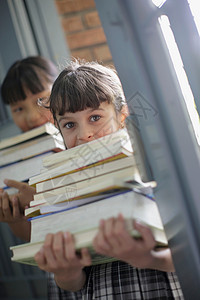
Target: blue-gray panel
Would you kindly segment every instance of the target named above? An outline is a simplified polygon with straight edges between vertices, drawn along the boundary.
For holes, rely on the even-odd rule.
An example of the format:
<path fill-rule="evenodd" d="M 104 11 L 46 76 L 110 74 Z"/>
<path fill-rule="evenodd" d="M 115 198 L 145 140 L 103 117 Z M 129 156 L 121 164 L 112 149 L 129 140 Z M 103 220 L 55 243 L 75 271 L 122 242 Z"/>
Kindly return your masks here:
<path fill-rule="evenodd" d="M 195 138 L 189 117 L 173 67 L 161 33 L 157 19 L 160 13 L 150 0 L 96 0 L 96 4 L 114 61 L 117 70 L 121 80 L 128 103 L 129 109 L 137 121 L 134 125 L 139 131 L 149 163 L 158 186 L 155 190 L 155 194 L 172 252 L 177 273 L 186 299 L 200 299 L 199 287 L 200 279 L 200 208 L 199 201 L 200 187 L 198 178 L 200 178 L 200 168 L 199 147 Z"/>

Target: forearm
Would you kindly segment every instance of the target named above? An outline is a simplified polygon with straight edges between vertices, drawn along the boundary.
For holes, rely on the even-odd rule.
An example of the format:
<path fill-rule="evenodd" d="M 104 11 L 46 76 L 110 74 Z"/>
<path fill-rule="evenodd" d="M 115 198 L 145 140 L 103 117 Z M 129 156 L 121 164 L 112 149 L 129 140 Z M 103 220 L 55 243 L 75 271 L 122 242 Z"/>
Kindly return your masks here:
<path fill-rule="evenodd" d="M 15 235 L 25 241 L 30 241 L 31 230 L 31 226 L 30 222 L 26 221 L 27 220 L 24 220 L 13 223 L 8 223 L 8 224 L 14 235 Z"/>
<path fill-rule="evenodd" d="M 175 271 L 173 262 L 170 249 L 168 248 L 160 251 L 152 251 L 152 260 L 149 265 L 149 267 L 150 269 L 154 269 L 166 272 L 173 272 Z"/>
<path fill-rule="evenodd" d="M 74 292 L 78 291 L 83 288 L 84 284 L 85 286 L 86 278 L 86 274 L 84 270 L 82 270 L 79 276 L 70 280 L 66 280 L 66 276 L 65 278 L 60 277 L 56 275 L 54 277 L 55 280 L 57 285 L 61 288 L 68 291 Z"/>

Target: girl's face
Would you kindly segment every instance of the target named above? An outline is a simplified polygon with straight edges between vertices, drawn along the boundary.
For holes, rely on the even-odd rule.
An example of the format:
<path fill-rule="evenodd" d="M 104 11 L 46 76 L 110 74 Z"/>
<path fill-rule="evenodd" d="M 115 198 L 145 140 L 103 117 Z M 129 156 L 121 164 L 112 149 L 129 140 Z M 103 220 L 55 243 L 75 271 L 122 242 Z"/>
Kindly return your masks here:
<path fill-rule="evenodd" d="M 15 103 L 10 105 L 12 116 L 15 123 L 23 132 L 25 132 L 37 127 L 38 127 L 48 122 L 52 122 L 53 124 L 53 119 L 52 115 L 48 109 L 39 106 L 37 102 L 38 98 L 44 98 L 49 97 L 51 90 L 51 86 L 48 87 L 48 88 L 40 93 L 36 94 L 32 94 L 30 91 L 26 91 L 27 98 L 25 100 L 19 101 Z"/>
<path fill-rule="evenodd" d="M 112 104 L 108 104 L 107 102 L 102 102 L 98 109 L 88 108 L 82 111 L 74 112 L 76 113 L 66 112 L 63 116 L 56 115 L 57 122 L 61 132 L 67 148 L 69 149 L 74 147 L 88 142 L 106 135 L 116 131 L 120 128 L 121 124 L 121 113 L 116 113 L 116 112 Z"/>

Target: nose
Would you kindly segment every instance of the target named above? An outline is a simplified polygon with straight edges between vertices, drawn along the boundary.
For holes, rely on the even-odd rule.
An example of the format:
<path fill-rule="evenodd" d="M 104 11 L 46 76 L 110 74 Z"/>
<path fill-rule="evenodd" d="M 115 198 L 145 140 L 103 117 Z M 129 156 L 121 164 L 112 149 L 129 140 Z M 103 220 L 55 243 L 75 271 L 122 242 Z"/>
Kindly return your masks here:
<path fill-rule="evenodd" d="M 78 144 L 85 143 L 86 143 L 94 139 L 94 134 L 91 128 L 89 127 L 91 126 L 82 125 L 81 127 L 80 125 L 77 135 Z"/>

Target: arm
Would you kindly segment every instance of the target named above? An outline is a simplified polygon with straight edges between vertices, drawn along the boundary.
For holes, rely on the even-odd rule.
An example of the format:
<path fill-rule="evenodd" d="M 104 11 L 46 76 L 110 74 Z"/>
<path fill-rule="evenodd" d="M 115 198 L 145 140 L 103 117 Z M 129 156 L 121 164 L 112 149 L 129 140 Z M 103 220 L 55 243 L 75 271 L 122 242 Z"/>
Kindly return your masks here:
<path fill-rule="evenodd" d="M 109 256 L 112 256 L 118 259 L 126 262 L 133 266 L 139 268 L 143 268 L 156 269 L 162 271 L 169 272 L 173 272 L 174 268 L 171 256 L 170 250 L 167 248 L 157 251 L 154 249 L 156 244 L 153 236 L 151 230 L 147 227 L 139 223 L 134 222 L 135 229 L 139 231 L 143 239 L 133 239 L 125 229 L 125 223 L 122 215 L 119 215 L 118 218 L 112 218 L 106 221 L 102 220 L 100 224 L 100 228 L 99 232 L 95 238 L 93 244 L 94 248 L 98 253 Z"/>
<path fill-rule="evenodd" d="M 69 233 L 59 232 L 55 234 L 49 234 L 47 235 L 43 246 L 39 252 L 35 255 L 35 259 L 39 267 L 43 270 L 54 273 L 54 277 L 56 282 L 59 287 L 65 290 L 72 291 L 77 291 L 81 289 L 84 285 L 86 280 L 86 275 L 83 268 L 91 264 L 91 259 L 87 249 L 82 249 L 80 257 L 76 255 L 74 244 L 73 236 Z"/>

